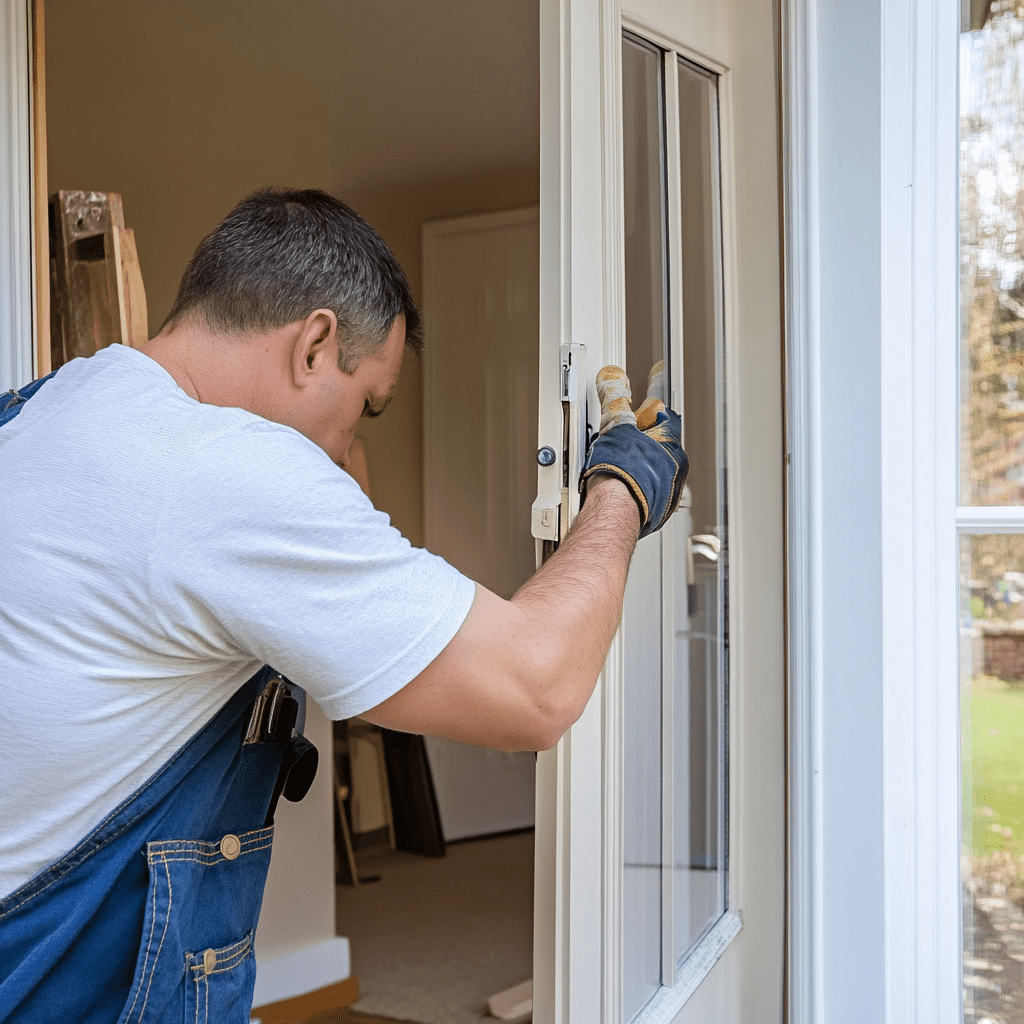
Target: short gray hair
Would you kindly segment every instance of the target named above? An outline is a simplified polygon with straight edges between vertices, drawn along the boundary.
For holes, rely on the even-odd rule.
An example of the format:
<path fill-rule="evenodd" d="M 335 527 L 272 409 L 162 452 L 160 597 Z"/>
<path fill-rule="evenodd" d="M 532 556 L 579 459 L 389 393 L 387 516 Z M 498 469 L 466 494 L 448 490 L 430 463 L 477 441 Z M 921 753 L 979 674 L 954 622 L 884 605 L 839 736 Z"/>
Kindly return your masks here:
<path fill-rule="evenodd" d="M 261 189 L 240 202 L 199 244 L 186 267 L 176 298 L 163 326 L 175 325 L 187 315 L 199 314 L 210 331 L 227 334 L 263 333 L 303 319 L 319 307 L 332 310 L 338 319 L 339 367 L 350 374 L 364 357 L 381 351 L 399 314 L 405 316 L 406 343 L 417 352 L 422 348 L 422 322 L 403 271 L 384 241 L 365 220 L 339 200 L 321 190 Z"/>

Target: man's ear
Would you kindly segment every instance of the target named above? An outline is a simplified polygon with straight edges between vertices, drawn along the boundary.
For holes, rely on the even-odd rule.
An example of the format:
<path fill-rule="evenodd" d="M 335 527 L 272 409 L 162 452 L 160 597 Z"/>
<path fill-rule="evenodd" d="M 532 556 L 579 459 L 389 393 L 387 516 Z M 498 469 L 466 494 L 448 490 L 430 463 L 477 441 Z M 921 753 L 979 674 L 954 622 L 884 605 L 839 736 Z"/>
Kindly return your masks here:
<path fill-rule="evenodd" d="M 293 383 L 299 387 L 304 387 L 326 368 L 337 361 L 337 318 L 332 310 L 321 308 L 309 314 L 298 326 L 298 331 L 294 338 L 292 356 L 292 365 Z"/>

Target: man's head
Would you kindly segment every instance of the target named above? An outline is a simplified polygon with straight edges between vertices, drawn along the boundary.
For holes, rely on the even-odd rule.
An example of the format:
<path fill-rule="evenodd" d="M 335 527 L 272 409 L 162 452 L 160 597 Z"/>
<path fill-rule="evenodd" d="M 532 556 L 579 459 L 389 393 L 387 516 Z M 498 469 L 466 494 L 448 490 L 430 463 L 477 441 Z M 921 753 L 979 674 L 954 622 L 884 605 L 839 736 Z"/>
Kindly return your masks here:
<path fill-rule="evenodd" d="M 267 189 L 246 198 L 199 244 L 183 275 L 178 294 L 159 334 L 145 348 L 192 396 L 202 402 L 242 408 L 297 429 L 323 448 L 336 461 L 344 464 L 360 416 L 376 416 L 394 395 L 405 346 L 418 350 L 422 347 L 420 318 L 401 267 L 374 229 L 344 204 L 319 190 Z"/>
<path fill-rule="evenodd" d="M 258 335 L 303 319 L 319 308 L 331 310 L 337 318 L 339 367 L 351 374 L 363 357 L 382 351 L 398 315 L 405 315 L 405 343 L 418 351 L 422 344 L 420 317 L 401 267 L 376 231 L 347 205 L 319 190 L 264 189 L 241 201 L 199 245 L 184 271 L 178 293 L 162 329 L 175 326 L 185 318 L 198 316 L 211 333 L 227 335 Z"/>

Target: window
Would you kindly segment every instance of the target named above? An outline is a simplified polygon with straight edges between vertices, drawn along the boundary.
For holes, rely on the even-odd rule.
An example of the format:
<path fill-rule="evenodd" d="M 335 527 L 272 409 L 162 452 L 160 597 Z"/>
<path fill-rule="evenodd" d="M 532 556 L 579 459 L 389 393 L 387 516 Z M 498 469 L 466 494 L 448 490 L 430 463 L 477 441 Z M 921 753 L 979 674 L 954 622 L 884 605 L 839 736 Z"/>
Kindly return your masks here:
<path fill-rule="evenodd" d="M 673 407 L 680 412 L 691 469 L 682 509 L 662 532 L 639 543 L 634 558 L 629 587 L 660 579 L 660 601 L 627 598 L 623 630 L 626 669 L 623 690 L 623 1020 L 634 1020 L 660 989 L 676 984 L 676 969 L 727 910 L 727 743 L 728 617 L 724 410 L 724 339 L 717 75 L 664 46 L 627 30 L 621 43 L 624 163 L 626 367 L 637 404 L 644 396 L 649 372 L 661 360 L 667 368 Z"/>
<path fill-rule="evenodd" d="M 1024 228 L 1024 20 L 1017 4 L 998 1 L 961 36 L 960 250 L 961 290 L 960 454 L 959 477 L 961 701 L 963 947 L 964 1021 L 1018 1019 L 1024 986 L 1024 630 Z"/>

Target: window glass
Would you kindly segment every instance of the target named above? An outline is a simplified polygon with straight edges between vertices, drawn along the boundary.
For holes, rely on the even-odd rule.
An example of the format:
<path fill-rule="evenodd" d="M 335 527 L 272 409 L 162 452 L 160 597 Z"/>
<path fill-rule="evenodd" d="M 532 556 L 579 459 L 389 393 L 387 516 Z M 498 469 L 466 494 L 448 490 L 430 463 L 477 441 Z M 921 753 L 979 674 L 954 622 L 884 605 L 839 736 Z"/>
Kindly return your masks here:
<path fill-rule="evenodd" d="M 971 3 L 960 49 L 960 264 L 961 271 L 960 502 L 963 506 L 1024 506 L 1024 180 L 1024 20 L 1017 0 Z M 1024 533 L 963 535 L 960 550 L 960 610 L 962 813 L 963 989 L 965 1024 L 1024 1021 Z M 967 526 L 972 516 L 967 509 L 960 520 Z"/>
<path fill-rule="evenodd" d="M 630 1022 L 660 987 L 662 932 L 662 688 L 661 536 L 655 535 L 639 542 L 631 564 L 623 623 L 626 667 L 623 698 L 624 765 L 623 799 L 623 1019 Z M 624 145 L 626 370 L 633 386 L 634 408 L 645 396 L 649 372 L 655 363 L 667 358 L 666 237 L 662 52 L 631 35 L 624 36 L 622 53 Z"/>
<path fill-rule="evenodd" d="M 962 321 L 960 504 L 965 505 L 1024 505 L 1024 181 L 1024 24 L 1015 2 L 998 1 L 990 5 L 974 4 L 974 29 L 961 37 L 961 141 L 960 210 Z"/>
<path fill-rule="evenodd" d="M 625 312 L 627 367 L 637 405 L 644 397 L 649 370 L 664 359 L 690 460 L 690 474 L 681 509 L 661 533 L 639 543 L 631 567 L 624 614 L 623 941 L 623 1018 L 630 1022 L 658 990 L 673 958 L 679 963 L 726 909 L 726 731 L 727 624 L 722 252 L 717 75 L 627 32 L 623 40 L 623 117 L 625 238 Z M 666 120 L 669 109 L 677 123 L 669 133 Z M 667 80 L 676 95 L 667 103 Z"/>
<path fill-rule="evenodd" d="M 625 258 L 625 301 L 627 364 L 625 368 L 633 387 L 634 406 L 646 396 L 646 385 L 651 366 L 668 357 L 666 177 L 662 55 L 660 50 L 627 32 L 623 41 L 623 115 Z"/>
<path fill-rule="evenodd" d="M 724 830 L 725 810 L 724 686 L 726 629 L 723 399 L 721 358 L 722 344 L 721 232 L 717 76 L 680 59 L 677 72 L 679 101 L 683 396 L 684 439 L 690 462 L 687 493 L 690 508 L 678 514 L 676 550 L 686 551 L 685 564 L 675 571 L 674 741 L 674 937 L 677 959 L 686 952 L 725 910 Z"/>
<path fill-rule="evenodd" d="M 965 1024 L 980 1024 L 985 1020 L 1020 1021 L 1024 1007 L 1024 679 L 1024 535 L 980 535 L 961 539 L 961 695 L 963 827 L 964 971 Z"/>

